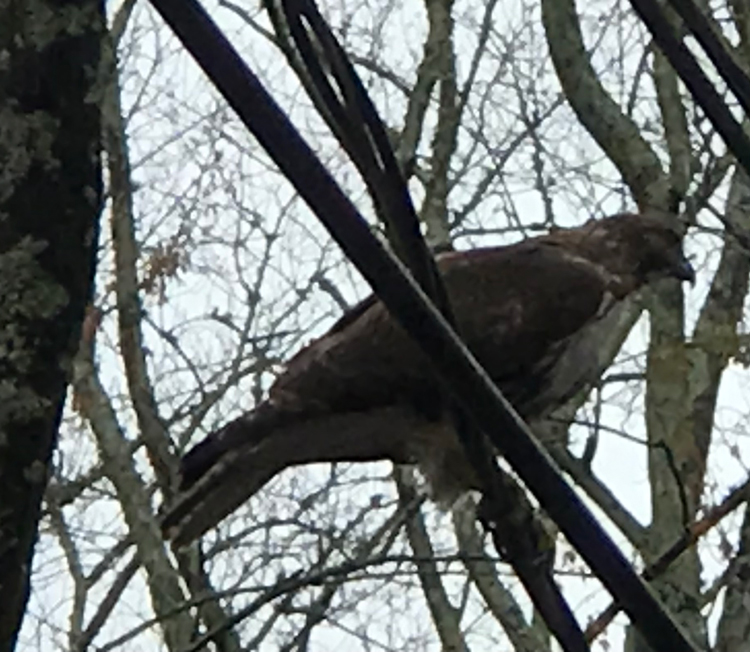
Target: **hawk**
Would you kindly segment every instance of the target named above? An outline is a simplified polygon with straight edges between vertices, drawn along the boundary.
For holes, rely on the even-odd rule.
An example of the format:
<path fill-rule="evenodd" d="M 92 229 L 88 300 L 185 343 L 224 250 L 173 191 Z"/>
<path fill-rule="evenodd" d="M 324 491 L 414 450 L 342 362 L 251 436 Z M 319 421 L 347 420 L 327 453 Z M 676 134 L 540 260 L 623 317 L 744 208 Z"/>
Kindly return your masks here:
<path fill-rule="evenodd" d="M 238 507 L 278 473 L 291 466 L 320 462 L 391 460 L 399 464 L 416 463 L 426 477 L 436 501 L 449 500 L 470 489 L 479 488 L 470 466 L 466 462 L 438 381 L 427 358 L 376 297 L 370 296 L 349 311 L 326 333 L 295 354 L 270 389 L 266 400 L 204 439 L 182 458 L 180 473 L 180 492 L 163 519 L 163 531 L 179 545 L 198 537 Z M 438 255 L 437 265 L 446 289 L 460 335 L 502 392 L 526 421 L 539 421 L 596 380 L 597 354 L 587 344 L 589 331 L 621 301 L 648 283 L 667 277 L 694 282 L 694 270 L 684 255 L 675 222 L 657 215 L 622 213 L 569 229 L 561 229 L 508 246 L 475 249 Z"/>

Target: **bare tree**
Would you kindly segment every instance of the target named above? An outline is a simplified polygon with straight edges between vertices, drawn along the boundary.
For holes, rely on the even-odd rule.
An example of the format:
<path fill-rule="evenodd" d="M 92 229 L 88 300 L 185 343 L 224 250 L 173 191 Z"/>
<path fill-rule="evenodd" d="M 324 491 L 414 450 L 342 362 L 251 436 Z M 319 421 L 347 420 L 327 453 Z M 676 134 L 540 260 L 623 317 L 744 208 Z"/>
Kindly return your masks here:
<path fill-rule="evenodd" d="M 169 499 L 179 453 L 198 437 L 259 400 L 281 361 L 365 293 L 364 285 L 145 4 L 124 3 L 109 23 L 119 63 L 108 67 L 102 101 L 110 201 L 100 257 L 95 337 L 83 338 L 75 370 L 75 388 L 45 505 L 43 530 L 27 629 L 29 644 L 71 650 L 131 648 L 199 649 L 204 634 L 217 631 L 216 649 L 451 649 L 509 645 L 519 651 L 552 649 L 549 635 L 505 565 L 485 544 L 468 498 L 447 515 L 424 502 L 412 471 L 382 464 L 318 466 L 287 471 L 190 551 L 172 554 L 158 534 L 158 504 Z M 538 431 L 558 463 L 594 505 L 640 566 L 652 566 L 688 531 L 691 545 L 653 581 L 657 591 L 700 647 L 709 645 L 708 606 L 720 611 L 715 649 L 736 651 L 744 640 L 748 534 L 746 474 L 743 428 L 750 410 L 740 396 L 746 380 L 745 300 L 747 292 L 747 182 L 627 5 L 619 0 L 575 5 L 573 0 L 544 0 L 539 4 L 432 0 L 422 4 L 322 5 L 388 124 L 399 161 L 411 173 L 410 184 L 431 245 L 460 247 L 506 241 L 635 206 L 668 210 L 682 202 L 692 223 L 686 238 L 701 271 L 701 284 L 688 295 L 671 285 L 623 306 L 591 342 L 600 354 L 602 380 Z M 285 45 L 258 4 L 221 0 L 211 10 L 347 190 L 369 212 L 366 193 L 280 53 Z M 608 600 L 564 541 L 558 541 L 557 571 L 582 623 L 600 614 Z M 747 6 L 716 6 L 718 28 L 739 36 L 732 53 L 743 65 L 748 62 Z M 636 637 L 601 617 L 588 630 L 624 650 L 644 649 Z"/>

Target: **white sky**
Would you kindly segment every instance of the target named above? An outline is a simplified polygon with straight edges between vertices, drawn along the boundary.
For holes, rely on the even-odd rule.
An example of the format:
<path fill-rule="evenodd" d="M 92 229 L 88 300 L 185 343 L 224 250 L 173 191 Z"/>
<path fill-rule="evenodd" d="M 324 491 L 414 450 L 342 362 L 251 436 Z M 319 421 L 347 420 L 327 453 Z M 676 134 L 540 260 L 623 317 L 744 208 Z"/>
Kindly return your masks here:
<path fill-rule="evenodd" d="M 207 316 L 211 313 L 241 315 L 248 301 L 240 279 L 252 285 L 263 245 L 252 222 L 288 210 L 291 216 L 283 222 L 273 264 L 263 288 L 264 310 L 254 324 L 251 335 L 267 334 L 281 306 L 292 305 L 305 280 L 325 259 L 329 278 L 336 281 L 349 302 L 367 292 L 362 281 L 340 262 L 340 252 L 278 174 L 271 169 L 251 136 L 245 133 L 174 38 L 145 3 L 140 3 L 122 48 L 124 95 L 136 192 L 135 203 L 144 251 L 178 234 L 198 242 L 188 270 L 168 284 L 168 303 L 146 300 L 148 315 L 160 327 L 172 330 L 196 363 L 219 364 L 237 348 L 237 335 Z M 550 144 L 547 170 L 565 190 L 555 194 L 554 208 L 559 225 L 571 225 L 631 206 L 622 195 L 616 174 L 565 108 L 560 107 L 542 129 Z M 227 11 L 206 4 L 254 69 L 271 81 L 278 99 L 363 210 L 370 213 L 360 184 L 308 104 L 281 56 Z M 746 477 L 750 448 L 745 434 L 748 416 L 747 371 L 732 364 L 723 381 L 716 421 L 722 431 L 711 453 L 709 477 L 715 497 Z M 59 574 L 60 548 L 46 535 L 38 548 L 34 593 L 24 633 L 25 649 L 49 649 L 55 639 L 63 650 L 67 614 L 72 585 Z M 541 64 L 545 53 L 536 10 L 530 11 L 520 2 L 501 2 L 494 22 L 507 41 L 491 40 L 489 48 L 499 59 L 511 48 L 518 48 L 515 74 L 525 83 L 540 83 L 540 93 L 552 99 L 557 91 L 548 66 Z M 644 523 L 650 518 L 645 447 L 619 437 L 604 434 L 593 467 L 632 513 Z M 425 22 L 421 3 L 400 3 L 383 26 L 381 42 L 373 47 L 361 40 L 353 47 L 358 55 L 374 55 L 411 82 L 421 51 Z M 484 201 L 467 227 L 504 227 L 511 207 L 529 224 L 541 222 L 545 217 L 524 150 L 507 167 L 507 185 L 513 197 L 496 194 Z M 485 123 L 503 145 L 501 134 L 518 129 L 516 92 L 511 72 L 498 73 L 497 58 L 483 62 L 476 93 L 486 92 Z M 147 328 L 154 379 L 167 416 L 192 388 L 190 375 L 175 365 L 172 352 Z M 621 71 L 609 61 L 626 43 L 608 11 L 609 3 L 596 3 L 587 8 L 592 21 L 599 11 L 602 44 L 593 60 L 610 88 L 636 64 L 632 54 Z M 426 613 L 408 600 L 404 593 L 403 622 L 391 621 L 392 612 L 376 599 L 361 598 L 372 637 L 386 639 L 396 630 L 429 629 Z M 139 576 L 125 594 L 117 611 L 96 641 L 100 646 L 143 621 L 152 614 L 143 581 Z M 112 544 L 112 533 L 123 530 L 115 502 L 99 501 L 76 518 L 89 530 L 89 562 L 99 559 L 99 547 Z M 315 324 L 306 336 L 290 335 L 287 346 L 326 330 L 339 311 L 328 296 L 315 292 L 283 326 L 292 329 Z M 474 45 L 477 0 L 456 2 L 458 71 L 463 80 Z M 103 379 L 112 396 L 123 396 L 126 388 L 120 365 L 108 345 L 116 344 L 116 328 L 111 318 L 103 327 L 99 349 Z M 90 437 L 72 424 L 66 430 L 60 450 L 71 471 L 87 469 L 96 454 Z M 688 242 L 702 269 L 698 284 L 688 295 L 689 316 L 693 321 L 716 263 L 716 250 L 708 254 L 706 236 Z M 605 606 L 604 593 L 589 582 L 566 578 L 565 589 L 582 621 Z M 333 2 L 324 4 L 336 26 L 344 15 L 353 35 L 369 27 L 380 5 Z M 203 427 L 208 431 L 248 404 L 249 378 L 209 415 Z M 316 628 L 314 649 L 359 649 L 341 627 L 331 623 Z M 643 438 L 642 412 L 628 415 L 621 407 L 606 405 L 602 422 Z M 377 106 L 392 123 L 399 124 L 406 105 L 397 92 L 384 99 L 382 81 L 370 85 Z M 327 476 L 325 469 L 286 471 L 278 486 L 312 486 Z M 452 209 L 459 209 L 467 200 L 483 166 L 494 165 L 490 155 L 452 195 Z M 449 516 L 435 512 L 428 515 L 439 544 L 452 547 Z M 292 506 L 272 494 L 250 502 L 250 511 L 289 510 Z M 705 579 L 710 581 L 723 568 L 723 561 L 704 544 Z M 644 352 L 648 326 L 641 321 L 623 350 Z M 158 650 L 158 632 L 141 635 L 123 649 Z M 504 236 L 458 238 L 460 248 L 504 241 Z M 221 239 L 251 238 L 239 259 Z M 214 574 L 232 584 L 233 559 L 217 564 Z M 44 616 L 54 625 L 44 628 L 48 641 L 33 638 L 37 618 Z M 386 483 L 372 482 L 359 489 L 364 499 L 372 492 L 388 492 Z M 132 437 L 135 433 L 133 417 L 121 405 L 121 420 Z M 608 641 L 619 650 L 622 628 L 612 626 Z M 521 29 L 528 12 L 538 26 L 533 30 Z M 102 263 L 103 279 L 112 263 L 109 252 Z M 257 1 L 241 5 L 257 15 Z M 466 152 L 469 140 L 463 132 L 460 150 Z M 571 161 L 579 162 L 579 175 L 570 171 Z M 478 603 L 467 611 L 481 618 Z M 214 171 L 217 152 L 221 155 L 220 172 Z M 727 443 L 737 446 L 737 456 L 729 454 Z M 349 469 L 351 478 L 368 470 Z M 477 119 L 477 107 L 470 107 L 470 119 Z M 390 468 L 384 464 L 378 467 L 384 477 Z M 495 635 L 487 624 L 488 642 Z M 422 195 L 415 185 L 417 203 Z M 430 138 L 423 139 L 423 154 Z"/>

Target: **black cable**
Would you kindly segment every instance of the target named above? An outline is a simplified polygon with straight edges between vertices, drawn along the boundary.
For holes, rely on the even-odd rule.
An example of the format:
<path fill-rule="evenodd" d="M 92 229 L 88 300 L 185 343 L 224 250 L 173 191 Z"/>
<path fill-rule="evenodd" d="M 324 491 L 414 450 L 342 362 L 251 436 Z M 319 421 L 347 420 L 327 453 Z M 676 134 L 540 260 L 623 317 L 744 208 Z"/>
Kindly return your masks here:
<path fill-rule="evenodd" d="M 319 12 L 313 0 L 283 0 L 287 22 L 290 26 L 290 36 L 301 53 L 309 70 L 322 68 L 308 58 L 314 56 L 306 33 L 300 33 L 301 15 L 321 47 L 323 56 L 338 86 L 339 93 L 332 92 L 327 80 L 319 74 L 311 75 L 313 87 L 324 97 L 331 116 L 347 116 L 334 131 L 343 137 L 342 143 L 355 142 L 372 151 L 357 153 L 370 164 L 357 165 L 388 228 L 389 238 L 426 293 L 454 328 L 455 324 L 447 294 L 419 228 L 419 221 L 381 119 L 367 91 L 345 52 Z M 527 519 L 533 520 L 533 508 L 504 482 L 493 451 L 482 432 L 475 426 L 449 393 L 444 399 L 450 416 L 467 456 L 483 486 L 483 509 L 497 525 L 489 528 L 496 549 L 512 566 L 542 618 L 565 652 L 589 652 L 590 648 L 573 612 L 554 578 L 551 565 L 539 563 L 540 553 L 533 523 L 529 524 L 527 537 L 511 530 L 509 515 L 511 511 L 522 511 Z"/>
<path fill-rule="evenodd" d="M 737 98 L 744 110 L 746 115 L 750 115 L 750 79 L 728 52 L 712 28 L 707 18 L 692 0 L 669 0 L 673 7 L 693 34 L 704 50 L 729 88 Z"/>
<path fill-rule="evenodd" d="M 670 24 L 663 14 L 658 3 L 653 0 L 630 0 L 634 9 L 650 31 L 656 43 L 660 48 L 717 131 L 721 135 L 729 149 L 746 171 L 750 174 L 750 140 L 692 55 L 686 45 L 676 37 Z M 732 84 L 741 88 L 739 97 L 744 97 L 744 84 Z"/>
<path fill-rule="evenodd" d="M 548 456 L 460 339 L 414 281 L 402 264 L 386 251 L 371 232 L 367 224 L 284 114 L 196 0 L 151 0 L 153 4 L 229 103 L 368 281 L 393 316 L 418 343 L 430 358 L 438 374 L 478 427 L 490 436 L 494 446 L 502 453 L 585 561 L 599 577 L 653 648 L 673 652 L 697 652 L 646 584 L 635 574 L 628 561 L 553 464 Z"/>

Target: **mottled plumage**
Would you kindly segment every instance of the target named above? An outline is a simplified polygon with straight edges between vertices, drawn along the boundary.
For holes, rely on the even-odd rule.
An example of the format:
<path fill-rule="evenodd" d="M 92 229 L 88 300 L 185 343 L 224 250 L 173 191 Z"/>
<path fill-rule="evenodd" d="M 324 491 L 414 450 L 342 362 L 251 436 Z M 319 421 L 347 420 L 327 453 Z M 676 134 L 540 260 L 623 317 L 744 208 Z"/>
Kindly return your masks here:
<path fill-rule="evenodd" d="M 311 462 L 383 460 L 419 464 L 438 495 L 473 487 L 472 470 L 461 464 L 461 450 L 439 400 L 441 394 L 428 360 L 389 315 L 384 306 L 371 296 L 341 318 L 328 333 L 295 354 L 270 390 L 268 400 L 208 437 L 185 455 L 181 469 L 181 493 L 164 520 L 165 531 L 180 542 L 189 541 L 217 523 L 283 469 Z M 596 379 L 596 352 L 586 346 L 588 331 L 617 303 L 649 281 L 668 276 L 691 281 L 694 273 L 682 254 L 679 235 L 669 223 L 655 216 L 621 214 L 572 229 L 562 229 L 512 245 L 445 254 L 437 259 L 461 336 L 520 415 L 529 420 L 541 419 Z"/>

